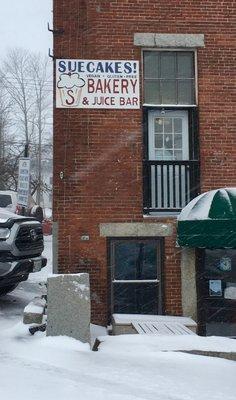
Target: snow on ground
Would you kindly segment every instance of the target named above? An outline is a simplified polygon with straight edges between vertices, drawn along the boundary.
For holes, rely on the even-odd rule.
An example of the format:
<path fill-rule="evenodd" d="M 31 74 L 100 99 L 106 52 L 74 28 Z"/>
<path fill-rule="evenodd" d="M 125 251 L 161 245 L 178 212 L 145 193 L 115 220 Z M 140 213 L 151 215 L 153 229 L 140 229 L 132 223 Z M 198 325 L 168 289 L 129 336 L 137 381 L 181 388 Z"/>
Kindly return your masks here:
<path fill-rule="evenodd" d="M 224 337 L 203 337 L 195 335 L 164 336 L 158 336 L 153 335 L 120 335 L 118 336 L 112 336 L 100 337 L 101 345 L 102 350 L 108 352 L 112 350 L 115 353 L 126 352 L 127 354 L 132 353 L 136 354 L 139 353 L 147 353 L 151 354 L 163 351 L 175 351 L 179 350 L 188 351 L 192 350 L 228 352 L 236 352 L 236 340 L 231 339 Z"/>
<path fill-rule="evenodd" d="M 235 342 L 229 339 L 188 337 L 180 338 L 168 338 L 140 335 L 128 335 L 102 338 L 103 342 L 97 352 L 90 351 L 89 346 L 67 337 L 45 337 L 45 333 L 38 333 L 32 336 L 28 333 L 27 326 L 22 324 L 22 312 L 25 305 L 43 290 L 39 283 L 46 281 L 46 275 L 52 271 L 49 264 L 47 269 L 31 276 L 29 280 L 23 283 L 12 293 L 0 299 L 0 367 L 1 371 L 0 380 L 0 399 L 15 400 L 41 400 L 45 398 L 52 400 L 132 400 L 218 400 L 235 400 L 236 394 L 236 362 L 220 359 L 161 350 L 174 350 L 184 345 L 191 348 L 191 341 L 195 341 L 193 346 L 219 346 L 230 349 L 235 346 Z M 51 261 L 50 248 L 51 238 L 46 236 L 45 250 Z M 93 325 L 93 334 L 104 335 L 104 329 Z"/>

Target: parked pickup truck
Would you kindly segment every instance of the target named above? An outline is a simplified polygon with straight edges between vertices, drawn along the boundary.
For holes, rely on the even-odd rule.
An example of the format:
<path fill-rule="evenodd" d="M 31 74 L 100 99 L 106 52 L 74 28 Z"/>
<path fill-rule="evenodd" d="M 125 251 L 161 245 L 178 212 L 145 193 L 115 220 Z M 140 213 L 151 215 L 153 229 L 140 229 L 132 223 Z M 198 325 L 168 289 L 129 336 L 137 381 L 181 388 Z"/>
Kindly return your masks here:
<path fill-rule="evenodd" d="M 9 292 L 15 289 L 18 284 L 22 281 L 27 280 L 29 273 L 40 271 L 47 263 L 47 259 L 41 255 L 44 248 L 42 227 L 41 223 L 34 218 L 17 215 L 0 208 L 0 295 L 4 295 Z"/>

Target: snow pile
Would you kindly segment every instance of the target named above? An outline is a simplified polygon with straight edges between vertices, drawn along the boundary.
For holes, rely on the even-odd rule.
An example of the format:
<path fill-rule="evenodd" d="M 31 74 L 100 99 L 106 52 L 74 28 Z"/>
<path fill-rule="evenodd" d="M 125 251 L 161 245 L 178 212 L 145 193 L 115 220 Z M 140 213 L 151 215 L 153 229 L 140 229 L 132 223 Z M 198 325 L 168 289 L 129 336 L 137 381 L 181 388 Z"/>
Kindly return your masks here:
<path fill-rule="evenodd" d="M 46 300 L 39 297 L 36 297 L 24 308 L 24 313 L 39 314 L 41 314 L 43 312 L 44 308 L 46 305 Z"/>
<path fill-rule="evenodd" d="M 195 335 L 164 336 L 148 335 L 140 335 L 125 335 L 101 337 L 98 339 L 102 342 L 100 345 L 101 350 L 107 352 L 126 353 L 126 354 L 130 353 L 139 354 L 137 353 L 153 354 L 162 351 L 175 351 L 182 350 L 186 351 L 191 350 L 214 351 L 223 352 L 236 352 L 236 341 L 225 337 L 203 337 Z"/>

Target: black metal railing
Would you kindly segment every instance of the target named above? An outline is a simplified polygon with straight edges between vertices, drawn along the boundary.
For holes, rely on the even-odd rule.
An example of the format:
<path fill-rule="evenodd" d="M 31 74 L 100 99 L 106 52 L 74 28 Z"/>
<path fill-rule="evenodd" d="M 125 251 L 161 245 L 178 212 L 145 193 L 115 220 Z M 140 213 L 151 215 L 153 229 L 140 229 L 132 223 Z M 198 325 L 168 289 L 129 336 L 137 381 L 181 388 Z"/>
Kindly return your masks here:
<path fill-rule="evenodd" d="M 144 212 L 147 213 L 158 211 L 166 212 L 167 211 L 179 211 L 191 200 L 199 194 L 199 160 L 173 161 L 169 161 L 145 160 L 143 165 L 144 187 Z"/>

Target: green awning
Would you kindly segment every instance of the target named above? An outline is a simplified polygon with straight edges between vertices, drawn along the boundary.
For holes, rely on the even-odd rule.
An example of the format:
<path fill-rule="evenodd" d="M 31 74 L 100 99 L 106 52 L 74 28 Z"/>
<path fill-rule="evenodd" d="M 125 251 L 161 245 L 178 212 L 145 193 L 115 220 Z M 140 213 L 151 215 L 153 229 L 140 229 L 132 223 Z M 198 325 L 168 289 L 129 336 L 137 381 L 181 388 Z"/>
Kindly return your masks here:
<path fill-rule="evenodd" d="M 236 248 L 236 188 L 226 188 L 224 189 L 213 190 L 200 195 L 194 199 L 183 209 L 178 218 L 177 233 L 177 241 L 180 246 L 185 247 L 208 248 Z"/>

